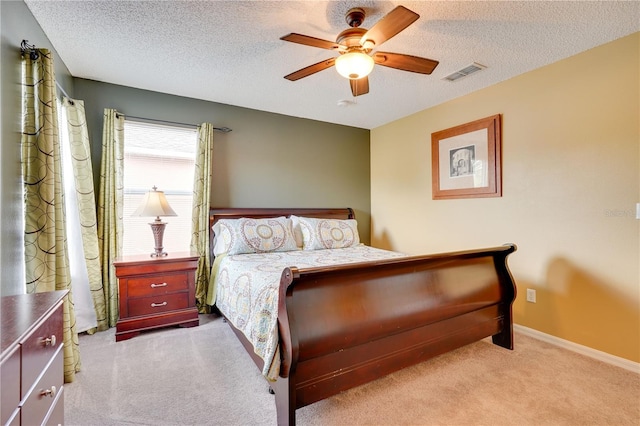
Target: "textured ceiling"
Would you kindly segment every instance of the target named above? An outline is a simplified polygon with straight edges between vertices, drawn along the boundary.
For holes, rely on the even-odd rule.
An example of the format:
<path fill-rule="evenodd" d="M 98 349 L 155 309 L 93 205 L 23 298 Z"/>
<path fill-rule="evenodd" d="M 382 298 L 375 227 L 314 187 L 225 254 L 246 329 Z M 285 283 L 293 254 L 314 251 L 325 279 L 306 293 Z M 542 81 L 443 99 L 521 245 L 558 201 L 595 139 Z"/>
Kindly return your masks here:
<path fill-rule="evenodd" d="M 28 6 L 73 76 L 88 79 L 311 119 L 370 129 L 589 49 L 640 30 L 640 2 L 478 1 L 85 1 L 47 1 L 25 0 Z M 431 76 L 376 66 L 370 76 L 370 93 L 353 99 L 348 81 L 331 68 L 292 83 L 282 77 L 304 67 L 338 55 L 332 51 L 280 41 L 281 36 L 294 32 L 332 41 L 347 27 L 344 15 L 351 7 L 363 7 L 367 15 L 362 27 L 369 28 L 397 5 L 403 5 L 422 16 L 405 30 L 382 45 L 381 50 L 424 57 L 441 61 Z M 446 82 L 442 78 L 474 62 L 484 65 L 488 68 L 456 82 Z M 349 100 L 348 106 L 337 106 L 340 100 Z"/>

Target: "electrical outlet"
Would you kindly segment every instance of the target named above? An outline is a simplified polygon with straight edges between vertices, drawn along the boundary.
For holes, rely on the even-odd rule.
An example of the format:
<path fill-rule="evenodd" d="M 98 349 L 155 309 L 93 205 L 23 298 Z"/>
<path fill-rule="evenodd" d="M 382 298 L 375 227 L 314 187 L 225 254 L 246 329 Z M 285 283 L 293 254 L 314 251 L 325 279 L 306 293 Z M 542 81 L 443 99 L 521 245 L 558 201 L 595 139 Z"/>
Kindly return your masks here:
<path fill-rule="evenodd" d="M 536 290 L 534 289 L 527 289 L 526 298 L 527 302 L 536 303 Z"/>

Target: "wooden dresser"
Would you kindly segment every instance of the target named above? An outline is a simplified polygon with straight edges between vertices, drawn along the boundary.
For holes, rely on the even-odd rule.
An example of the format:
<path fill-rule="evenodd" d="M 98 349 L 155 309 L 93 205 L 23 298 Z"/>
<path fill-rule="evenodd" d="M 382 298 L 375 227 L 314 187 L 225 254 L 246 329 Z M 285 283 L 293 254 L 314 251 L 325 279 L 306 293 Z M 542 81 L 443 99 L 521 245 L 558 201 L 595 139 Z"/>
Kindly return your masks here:
<path fill-rule="evenodd" d="M 115 260 L 114 265 L 119 284 L 119 319 L 116 326 L 116 341 L 128 339 L 137 335 L 142 331 L 173 325 L 179 325 L 187 327 L 200 325 L 195 297 L 195 276 L 199 255 L 191 253 L 171 253 L 166 256 L 156 258 L 145 255 L 125 256 Z"/>
<path fill-rule="evenodd" d="M 55 425 L 64 423 L 63 387 L 64 379 L 63 342 L 63 297 L 67 294 L 67 290 L 41 293 L 6 296 L 1 298 L 1 322 L 0 327 L 1 337 L 0 373 L 1 389 L 0 424 L 5 425 L 33 425 L 50 424 Z"/>

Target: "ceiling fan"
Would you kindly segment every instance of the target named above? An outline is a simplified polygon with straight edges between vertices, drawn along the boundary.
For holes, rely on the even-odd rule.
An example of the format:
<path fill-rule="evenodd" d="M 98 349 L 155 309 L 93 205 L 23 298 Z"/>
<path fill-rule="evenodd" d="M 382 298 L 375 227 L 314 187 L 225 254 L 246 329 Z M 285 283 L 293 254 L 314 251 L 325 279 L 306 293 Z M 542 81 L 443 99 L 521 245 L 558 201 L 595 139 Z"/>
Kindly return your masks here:
<path fill-rule="evenodd" d="M 334 66 L 340 74 L 349 79 L 353 96 L 363 95 L 369 92 L 368 76 L 375 64 L 406 71 L 430 75 L 440 62 L 434 60 L 410 55 L 396 53 L 372 51 L 405 29 L 419 18 L 418 14 L 402 6 L 397 6 L 368 30 L 360 27 L 365 18 L 365 11 L 361 8 L 351 8 L 346 15 L 346 22 L 350 27 L 339 34 L 334 42 L 300 34 L 294 33 L 281 37 L 281 40 L 329 50 L 336 50 L 340 55 L 303 68 L 283 77 L 291 81 L 295 81 Z"/>

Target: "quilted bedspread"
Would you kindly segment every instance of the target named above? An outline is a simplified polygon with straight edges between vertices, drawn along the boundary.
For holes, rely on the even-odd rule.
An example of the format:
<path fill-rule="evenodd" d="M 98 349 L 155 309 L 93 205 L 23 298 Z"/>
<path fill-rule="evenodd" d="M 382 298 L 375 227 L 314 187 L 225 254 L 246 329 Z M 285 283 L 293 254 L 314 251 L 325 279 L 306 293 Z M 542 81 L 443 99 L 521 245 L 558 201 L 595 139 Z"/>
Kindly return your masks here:
<path fill-rule="evenodd" d="M 362 245 L 352 247 L 336 249 L 259 253 L 219 256 L 215 261 L 210 284 L 209 295 L 215 294 L 217 307 L 226 318 L 238 329 L 242 332 L 253 345 L 255 353 L 265 361 L 262 374 L 269 380 L 276 380 L 279 374 L 280 360 L 278 345 L 278 336 L 277 315 L 280 279 L 284 268 L 294 266 L 300 269 L 314 267 L 362 262 L 390 258 L 403 257 L 403 254 Z"/>

